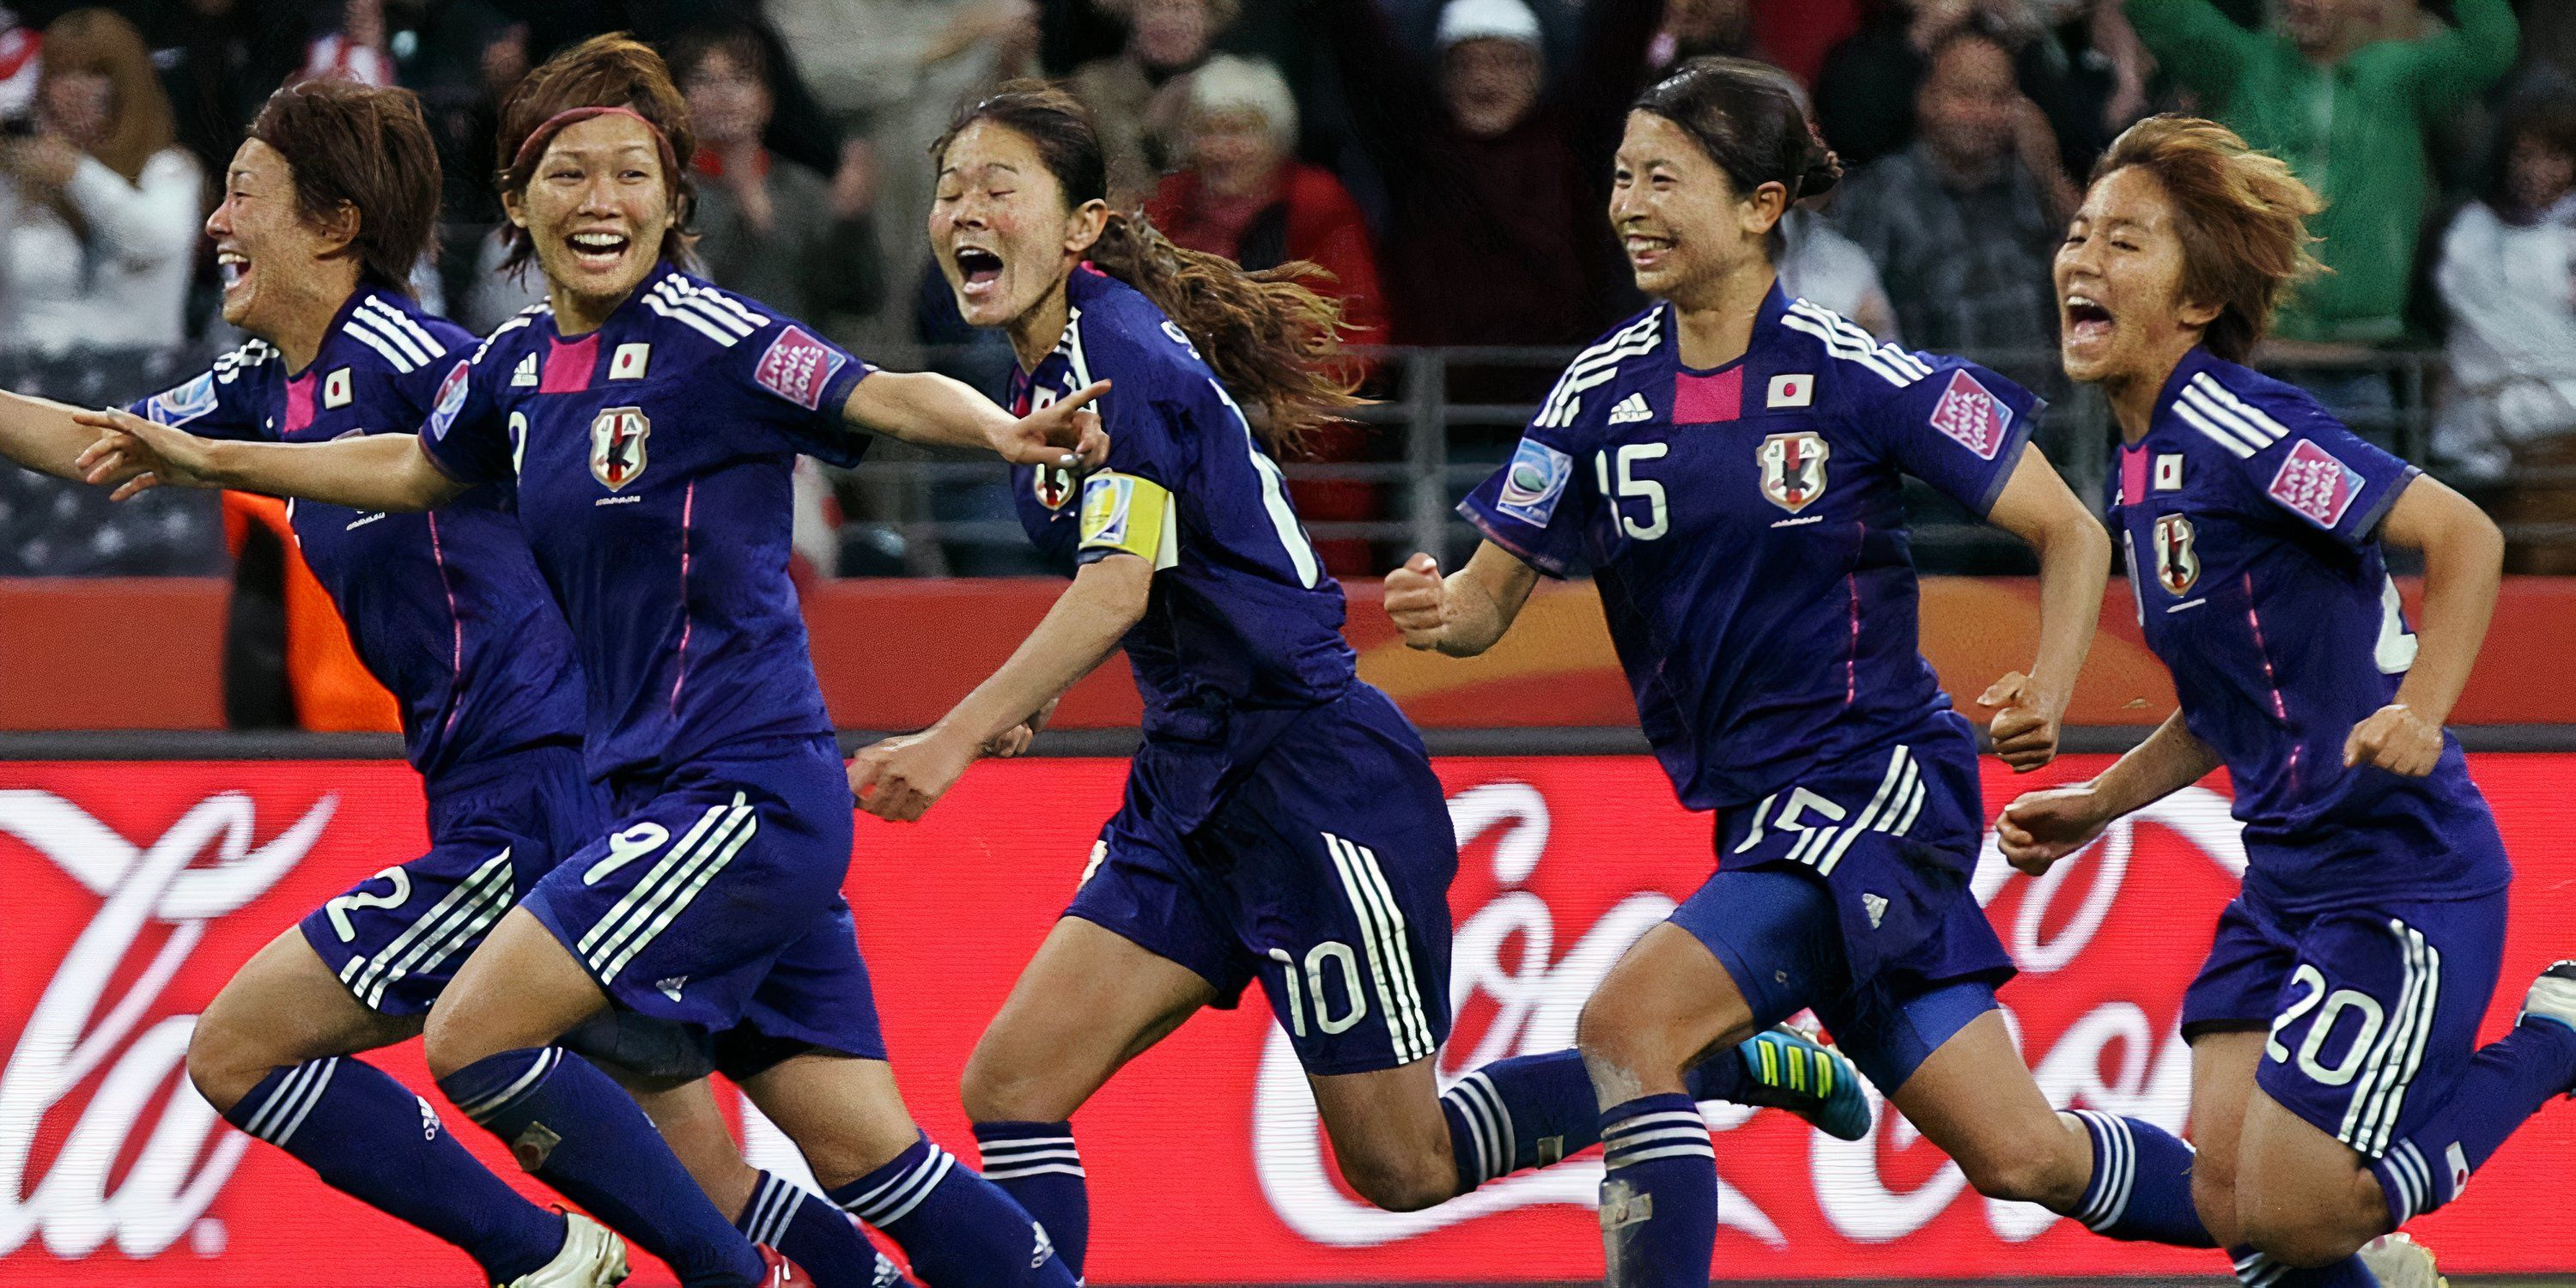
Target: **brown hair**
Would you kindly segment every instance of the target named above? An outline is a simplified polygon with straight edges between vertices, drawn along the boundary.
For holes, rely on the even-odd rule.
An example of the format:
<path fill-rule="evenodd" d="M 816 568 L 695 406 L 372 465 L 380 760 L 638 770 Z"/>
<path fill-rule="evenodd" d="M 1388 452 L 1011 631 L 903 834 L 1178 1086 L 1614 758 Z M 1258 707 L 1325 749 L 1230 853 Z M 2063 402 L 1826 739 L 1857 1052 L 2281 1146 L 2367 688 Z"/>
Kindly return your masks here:
<path fill-rule="evenodd" d="M 308 81 L 274 91 L 250 126 L 247 134 L 277 151 L 292 169 L 298 213 L 310 224 L 325 221 L 343 206 L 354 208 L 360 220 L 353 246 L 364 278 L 406 293 L 413 266 L 435 253 L 434 229 L 441 191 L 441 172 L 435 144 L 415 95 L 401 88 L 374 88 L 335 78 Z"/>
<path fill-rule="evenodd" d="M 1330 280 L 1332 275 L 1313 263 L 1296 261 L 1252 272 L 1221 256 L 1183 248 L 1169 241 L 1138 212 L 1112 212 L 1086 257 L 1092 266 L 1140 291 L 1186 334 L 1237 401 L 1261 411 L 1254 424 L 1273 455 L 1286 460 L 1302 454 L 1308 434 L 1364 401 L 1355 395 L 1360 370 L 1341 353 L 1342 304 L 1302 283 L 1304 279 Z M 960 111 L 930 152 L 936 165 L 967 126 L 988 121 L 1028 138 L 1060 186 L 1069 209 L 1106 198 L 1106 164 L 1099 136 L 1087 111 L 1070 94 L 1041 82 L 1015 81 Z"/>
<path fill-rule="evenodd" d="M 2268 328 L 2284 289 L 2322 269 L 2310 252 L 2305 220 L 2324 209 L 2324 201 L 2278 157 L 2255 150 L 2229 128 L 2207 119 L 2167 114 L 2144 119 L 2123 132 L 2096 163 L 2089 182 L 2098 183 L 2118 170 L 2137 166 L 2156 177 L 2174 206 L 2184 259 L 2181 289 L 2184 299 L 2222 310 L 2205 329 L 2202 342 L 2214 355 L 2232 362 L 2245 362 Z"/>
<path fill-rule="evenodd" d="M 695 150 L 685 98 L 673 83 L 668 67 L 654 50 L 622 32 L 593 37 L 553 56 L 523 79 L 502 106 L 497 137 L 500 191 L 523 196 L 545 151 L 539 132 L 559 114 L 583 107 L 616 107 L 631 110 L 659 132 L 665 143 L 664 182 L 675 214 L 658 251 L 663 259 L 686 266 L 695 237 L 688 230 L 695 194 L 685 165 Z M 503 228 L 510 247 L 503 270 L 517 272 L 534 258 L 534 242 L 526 229 L 510 225 Z"/>
<path fill-rule="evenodd" d="M 110 114 L 106 132 L 90 151 L 100 162 L 134 183 L 151 157 L 173 146 L 176 137 L 172 106 L 155 72 L 144 39 L 128 20 L 107 8 L 88 8 L 69 11 L 47 26 L 42 33 L 40 81 L 71 73 L 102 75 L 111 83 Z"/>

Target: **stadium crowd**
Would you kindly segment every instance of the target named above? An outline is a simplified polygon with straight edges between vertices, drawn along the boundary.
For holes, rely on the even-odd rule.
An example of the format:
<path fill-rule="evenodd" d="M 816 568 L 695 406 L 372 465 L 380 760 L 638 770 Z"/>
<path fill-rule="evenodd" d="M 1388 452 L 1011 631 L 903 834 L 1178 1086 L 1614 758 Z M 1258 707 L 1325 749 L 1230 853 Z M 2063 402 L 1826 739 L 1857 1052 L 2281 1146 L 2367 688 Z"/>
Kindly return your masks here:
<path fill-rule="evenodd" d="M 889 366 L 931 365 L 999 391 L 1008 349 L 961 324 L 919 235 L 932 177 L 920 158 L 956 103 L 1013 75 L 1060 78 L 1096 113 L 1109 146 L 1113 200 L 1143 209 L 1178 242 L 1264 268 L 1299 259 L 1325 267 L 1360 343 L 1394 346 L 1577 346 L 1639 304 L 1603 222 L 1608 156 L 1633 93 L 1685 57 L 1726 52 L 1776 63 L 1810 93 L 1815 124 L 1851 173 L 1839 190 L 1786 224 L 1786 286 L 1912 348 L 1978 354 L 2037 388 L 2060 393 L 2048 262 L 2092 159 L 2123 126 L 2167 107 L 2210 113 L 2288 159 L 2329 198 L 2318 255 L 2331 270 L 2294 300 L 2263 363 L 2478 495 L 2521 536 L 2576 530 L 2576 6 L 2543 0 L 774 0 L 708 5 L 651 0 L 132 0 L 99 8 L 28 2 L 0 22 L 0 366 L 15 385 L 88 402 L 126 396 L 233 338 L 214 315 L 215 266 L 199 227 L 244 122 L 277 84 L 318 75 L 408 86 L 423 96 L 443 154 L 442 255 L 415 275 L 423 302 L 481 332 L 539 296 L 503 268 L 492 141 L 500 98 L 548 53 L 601 30 L 631 29 L 668 52 L 695 113 L 698 251 L 713 279 L 825 323 L 835 339 Z M 222 572 L 212 504 L 166 494 L 121 514 L 78 488 L 0 474 L 0 575 Z M 1008 521 L 1001 482 L 947 474 L 920 496 L 809 466 L 798 549 L 815 574 L 1029 571 L 1039 566 L 1012 541 L 905 544 L 871 519 Z M 1348 473 L 1298 480 L 1301 512 L 1324 523 L 1389 517 L 1395 488 Z M 1550 367 L 1451 369 L 1451 402 L 1533 402 Z M 1401 460 L 1399 434 L 1355 426 L 1313 444 L 1325 462 Z M 1365 574 L 1391 546 L 1325 541 L 1335 571 Z M 246 499 L 227 516 L 236 553 L 277 529 Z M 2576 557 L 2537 539 L 2517 550 L 2523 570 L 2576 569 Z M 2430 414 L 2430 434 L 2398 435 L 2404 407 Z M 1461 451 L 1502 451 L 1507 430 Z M 1371 392 L 1398 394 L 1390 363 Z"/>

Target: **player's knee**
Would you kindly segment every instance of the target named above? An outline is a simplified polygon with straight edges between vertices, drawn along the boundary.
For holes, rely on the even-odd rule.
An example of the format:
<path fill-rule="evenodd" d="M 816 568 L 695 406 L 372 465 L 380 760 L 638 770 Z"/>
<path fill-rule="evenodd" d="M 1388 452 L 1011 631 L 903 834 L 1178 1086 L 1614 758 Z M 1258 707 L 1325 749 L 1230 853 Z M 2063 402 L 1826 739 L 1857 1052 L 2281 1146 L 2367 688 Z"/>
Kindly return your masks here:
<path fill-rule="evenodd" d="M 1393 1212 L 1410 1212 L 1431 1208 L 1455 1196 L 1457 1185 L 1455 1170 L 1443 1160 L 1424 1157 L 1354 1156 L 1341 1158 L 1343 1177 L 1362 1198 L 1378 1208 Z"/>
<path fill-rule="evenodd" d="M 443 1080 L 496 1052 L 485 1048 L 478 1040 L 473 1017 L 443 1003 L 433 1006 L 423 1028 L 423 1045 L 426 1061 L 433 1078 Z"/>
<path fill-rule="evenodd" d="M 2017 1132 L 2004 1139 L 1982 1142 L 1980 1148 L 1962 1151 L 1958 1159 L 1971 1186 L 1981 1194 L 1994 1199 L 2037 1203 L 2062 1211 L 2080 1198 L 2089 1171 L 2075 1145 L 2075 1136 L 2065 1131 L 2052 1113 L 2044 1126 L 2036 1124 L 2028 1131 Z"/>
<path fill-rule="evenodd" d="M 1614 1081 L 1655 1081 L 1678 1072 L 1684 1057 L 1674 1050 L 1670 1019 L 1629 998 L 1615 996 L 1606 990 L 1596 991 L 1583 1008 L 1577 1024 L 1576 1044 L 1599 1086 L 1607 1079 Z"/>
<path fill-rule="evenodd" d="M 192 1031 L 184 1060 L 193 1087 L 220 1112 L 228 1112 L 264 1078 L 271 1067 L 255 1041 L 239 1027 L 209 1015 L 201 1018 Z"/>
<path fill-rule="evenodd" d="M 1043 1070 L 1024 1062 L 993 1055 L 979 1045 L 959 1078 L 961 1103 L 971 1122 L 1053 1122 L 1065 1118 L 1072 1111 L 1057 1105 Z"/>

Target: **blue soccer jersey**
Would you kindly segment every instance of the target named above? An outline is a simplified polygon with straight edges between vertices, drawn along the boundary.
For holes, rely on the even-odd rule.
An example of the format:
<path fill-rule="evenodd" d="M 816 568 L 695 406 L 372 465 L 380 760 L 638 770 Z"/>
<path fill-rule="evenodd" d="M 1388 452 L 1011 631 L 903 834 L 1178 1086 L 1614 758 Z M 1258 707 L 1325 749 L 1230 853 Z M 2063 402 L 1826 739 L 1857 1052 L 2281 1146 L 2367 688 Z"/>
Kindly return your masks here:
<path fill-rule="evenodd" d="M 1189 338 L 1140 292 L 1085 266 L 1070 276 L 1070 315 L 1063 339 L 1034 373 L 1014 373 L 1013 406 L 1023 412 L 1105 378 L 1114 386 L 1097 404 L 1112 442 L 1108 461 L 1075 485 L 1063 472 L 1023 467 L 1016 472 L 1023 522 L 1040 548 L 1059 552 L 1071 544 L 1085 563 L 1123 552 L 1151 560 L 1157 572 L 1147 613 L 1123 641 L 1147 708 L 1146 733 L 1210 738 L 1235 710 L 1303 710 L 1333 700 L 1354 681 L 1355 657 L 1341 633 L 1346 606 L 1339 584 L 1325 573 L 1292 508 L 1281 471 Z"/>
<path fill-rule="evenodd" d="M 1590 567 L 1647 736 L 1685 804 L 1701 810 L 1752 803 L 1819 766 L 1919 733 L 1951 706 L 1919 652 L 1916 579 L 1910 557 L 1900 475 L 1916 475 L 1982 516 L 2001 493 L 2043 404 L 2021 387 L 1968 362 L 1881 345 L 1846 319 L 1774 289 L 1760 309 L 1745 356 L 1710 372 L 1681 366 L 1670 307 L 1661 304 L 1617 328 L 1574 360 L 1527 429 L 1512 460 L 1462 503 L 1459 511 L 1499 545 L 1551 576 Z"/>
<path fill-rule="evenodd" d="M 2343 748 L 2353 726 L 2392 700 L 2416 650 L 2377 539 L 2378 525 L 2417 470 L 2358 438 L 2300 390 L 2194 348 L 2162 390 L 2146 438 L 2124 449 L 2112 480 L 2110 516 L 2126 554 L 2146 641 L 2170 669 L 2188 729 L 2222 755 L 2234 784 L 2234 814 L 2245 826 L 2249 887 L 2292 909 L 2402 894 L 2412 898 L 2463 897 L 2502 888 L 2510 874 L 2489 812 L 2449 734 L 2434 773 L 2421 779 L 2343 765 Z"/>
<path fill-rule="evenodd" d="M 538 566 L 571 623 L 588 689 L 588 757 L 593 774 L 659 777 L 720 747 L 829 734 L 833 727 L 824 708 L 789 570 L 792 468 L 799 453 L 855 465 L 867 441 L 842 419 L 848 393 L 872 368 L 794 322 L 665 265 L 594 332 L 566 339 L 542 305 L 498 327 L 465 365 L 461 396 L 441 402 L 421 430 L 432 461 L 463 482 L 514 481 L 519 512 Z"/>
<path fill-rule="evenodd" d="M 432 785 L 454 769 L 532 746 L 576 744 L 583 732 L 571 638 L 537 571 L 503 488 L 475 488 L 444 510 L 427 514 L 362 512 L 307 500 L 289 503 L 299 550 L 340 611 L 360 659 L 400 702 L 409 761 Z M 217 359 L 210 370 L 185 384 L 132 405 L 134 414 L 206 437 L 316 443 L 356 434 L 413 431 L 440 407 L 452 407 L 466 391 L 457 367 L 475 338 L 394 291 L 363 285 L 340 310 L 307 370 L 291 374 L 276 348 L 255 340 Z"/>

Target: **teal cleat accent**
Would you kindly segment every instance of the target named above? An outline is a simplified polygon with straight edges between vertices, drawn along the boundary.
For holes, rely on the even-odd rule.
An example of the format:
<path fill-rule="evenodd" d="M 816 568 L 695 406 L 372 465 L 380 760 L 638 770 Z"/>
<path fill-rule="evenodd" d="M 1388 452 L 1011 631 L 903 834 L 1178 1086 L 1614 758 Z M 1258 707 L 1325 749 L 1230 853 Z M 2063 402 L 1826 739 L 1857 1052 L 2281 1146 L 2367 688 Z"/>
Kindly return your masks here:
<path fill-rule="evenodd" d="M 1829 1135 L 1845 1140 L 1857 1140 L 1867 1135 L 1873 1124 L 1873 1111 L 1858 1071 L 1841 1053 L 1786 1025 L 1758 1034 L 1739 1045 L 1735 1054 L 1742 1061 L 1749 1089 L 1745 1102 L 1785 1110 L 1805 1119 Z"/>

